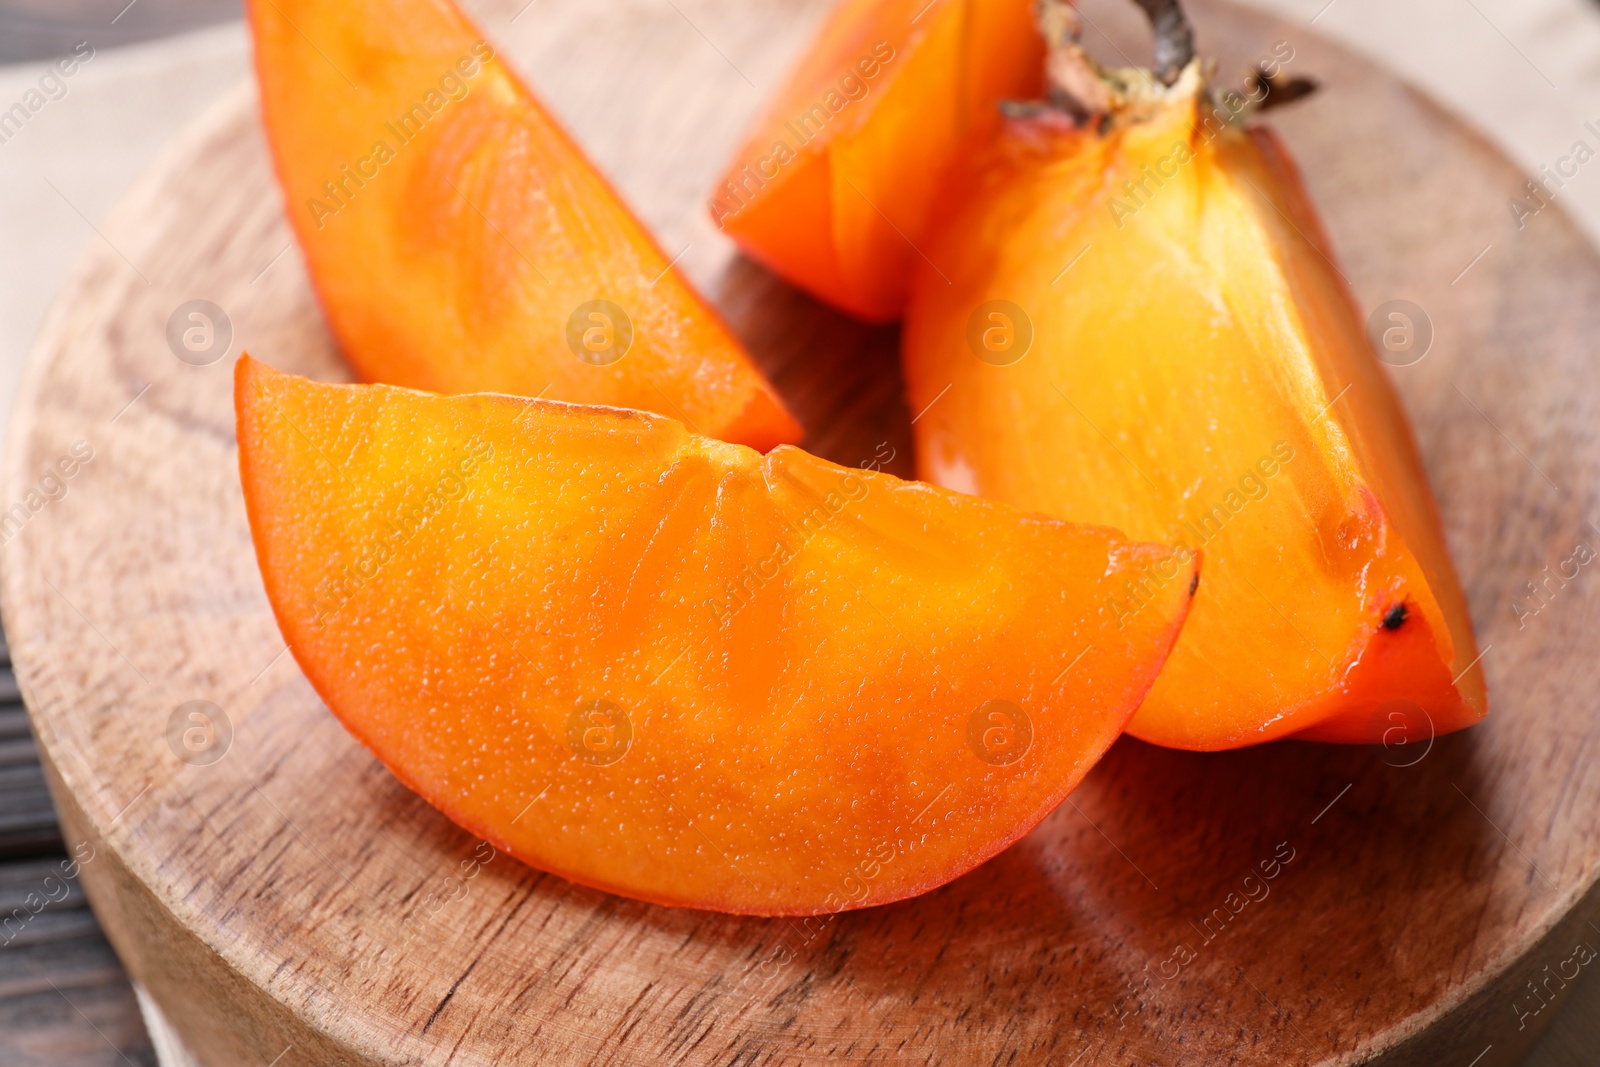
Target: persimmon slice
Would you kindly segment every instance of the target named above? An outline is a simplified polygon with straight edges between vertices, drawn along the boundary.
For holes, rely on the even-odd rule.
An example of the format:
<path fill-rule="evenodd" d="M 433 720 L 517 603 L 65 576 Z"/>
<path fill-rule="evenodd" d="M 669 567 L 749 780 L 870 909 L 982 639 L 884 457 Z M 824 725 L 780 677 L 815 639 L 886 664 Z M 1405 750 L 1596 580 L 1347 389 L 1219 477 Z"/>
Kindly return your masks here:
<path fill-rule="evenodd" d="M 251 0 L 262 112 L 287 208 L 331 328 L 361 377 L 442 392 L 492 391 L 640 408 L 686 419 L 702 432 L 762 448 L 799 439 L 801 430 L 726 326 L 685 281 L 609 185 L 474 26 L 447 0 Z"/>
<path fill-rule="evenodd" d="M 712 195 L 709 209 L 721 228 L 753 258 L 824 301 L 872 322 L 898 319 L 932 201 L 963 140 L 996 126 L 1000 100 L 1038 95 L 1044 48 L 1032 24 L 1034 0 L 842 0 L 827 18 L 812 44 L 747 136 Z"/>
<path fill-rule="evenodd" d="M 912 411 L 943 397 L 916 425 L 921 475 L 934 483 L 1077 521 L 1106 522 L 1137 536 L 1206 551 L 1207 577 L 1177 649 L 1128 731 L 1151 742 L 1191 749 L 1224 749 L 1287 737 L 1358 743 L 1419 741 L 1478 722 L 1486 712 L 1485 688 L 1471 621 L 1414 438 L 1394 388 L 1373 353 L 1324 231 L 1288 155 L 1268 129 L 1245 126 L 1208 101 L 1195 64 L 1170 90 L 1150 82 L 1125 111 L 1080 128 L 1058 114 L 1015 120 L 970 158 L 945 192 L 949 218 L 928 243 L 949 277 L 921 271 L 907 316 L 904 357 Z M 1139 611 L 1147 583 L 1137 579 L 1117 594 L 1116 611 Z"/>
<path fill-rule="evenodd" d="M 1158 673 L 1184 619 L 1199 570 L 1167 549 L 881 474 L 837 466 L 785 445 L 766 455 L 690 433 L 678 422 L 646 413 L 491 395 L 441 397 L 387 386 L 319 384 L 242 358 L 236 375 L 241 477 L 260 568 L 284 638 L 325 703 L 399 778 L 459 824 L 532 865 L 587 885 L 655 902 L 753 914 L 809 914 L 893 901 L 945 883 L 1007 846 L 1053 809 L 1114 740 Z M 1144 611 L 1118 625 L 1106 606 L 1115 585 L 1150 567 L 1172 574 Z"/>

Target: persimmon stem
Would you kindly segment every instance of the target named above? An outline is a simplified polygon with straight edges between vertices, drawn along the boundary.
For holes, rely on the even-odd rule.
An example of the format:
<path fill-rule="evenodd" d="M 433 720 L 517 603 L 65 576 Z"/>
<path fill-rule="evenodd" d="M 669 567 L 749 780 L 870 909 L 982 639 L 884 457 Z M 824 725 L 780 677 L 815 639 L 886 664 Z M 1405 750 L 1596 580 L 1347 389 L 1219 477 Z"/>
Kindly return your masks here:
<path fill-rule="evenodd" d="M 1177 0 L 1135 0 L 1148 16 L 1154 33 L 1154 72 L 1164 85 L 1172 86 L 1196 54 L 1192 27 Z"/>

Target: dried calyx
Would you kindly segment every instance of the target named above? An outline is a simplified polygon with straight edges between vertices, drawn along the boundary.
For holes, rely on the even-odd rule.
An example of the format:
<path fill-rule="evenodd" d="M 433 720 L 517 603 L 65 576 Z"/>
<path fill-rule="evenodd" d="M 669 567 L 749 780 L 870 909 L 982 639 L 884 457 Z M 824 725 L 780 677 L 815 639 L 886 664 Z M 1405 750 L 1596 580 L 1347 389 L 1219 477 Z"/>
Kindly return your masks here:
<path fill-rule="evenodd" d="M 1174 102 L 1207 92 L 1216 66 L 1213 61 L 1196 57 L 1193 30 L 1177 0 L 1135 0 L 1150 20 L 1154 35 L 1154 68 L 1102 68 L 1081 45 L 1082 22 L 1074 6 L 1066 0 L 1038 0 L 1038 25 L 1048 47 L 1046 72 L 1047 106 L 1066 112 L 1085 123 L 1138 122 Z M 1313 91 L 1315 84 L 1305 79 L 1289 79 L 1258 69 L 1251 75 L 1246 106 L 1223 109 L 1233 119 L 1296 99 Z"/>

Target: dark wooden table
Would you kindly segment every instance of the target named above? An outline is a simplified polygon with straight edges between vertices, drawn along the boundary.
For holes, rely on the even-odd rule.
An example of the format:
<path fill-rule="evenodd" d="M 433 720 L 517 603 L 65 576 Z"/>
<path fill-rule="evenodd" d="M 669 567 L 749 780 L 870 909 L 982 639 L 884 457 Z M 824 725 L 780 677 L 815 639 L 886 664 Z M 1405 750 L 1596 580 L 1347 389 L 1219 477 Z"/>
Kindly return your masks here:
<path fill-rule="evenodd" d="M 47 58 L 68 54 L 79 41 L 87 41 L 97 49 L 149 40 L 239 17 L 240 0 L 95 0 L 0 0 L 0 63 Z"/>
<path fill-rule="evenodd" d="M 77 882 L 62 877 L 62 864 L 69 859 L 48 794 L 4 639 L 0 634 L 0 826 L 0 1063 L 7 1067 L 155 1067 L 157 1061 L 128 979 L 105 939 Z"/>

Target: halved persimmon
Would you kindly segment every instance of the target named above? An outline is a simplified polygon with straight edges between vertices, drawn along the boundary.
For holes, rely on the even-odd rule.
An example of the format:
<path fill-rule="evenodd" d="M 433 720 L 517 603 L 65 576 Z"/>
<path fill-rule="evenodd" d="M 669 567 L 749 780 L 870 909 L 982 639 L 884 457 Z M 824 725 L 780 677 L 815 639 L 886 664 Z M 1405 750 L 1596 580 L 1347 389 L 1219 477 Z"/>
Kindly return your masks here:
<path fill-rule="evenodd" d="M 688 432 L 680 423 L 646 413 L 490 395 L 441 397 L 388 386 L 318 384 L 242 358 L 235 377 L 241 474 L 258 561 L 283 636 L 327 706 L 402 780 L 459 824 L 531 864 L 587 885 L 657 902 L 755 914 L 808 914 L 893 901 L 943 884 L 1005 847 L 1055 807 L 1115 739 L 1161 668 L 1188 609 L 1199 566 L 1168 549 L 881 474 L 836 466 L 785 445 L 763 455 Z M 1119 627 L 1107 604 L 1121 581 L 1152 567 L 1173 577 L 1138 617 Z"/>
<path fill-rule="evenodd" d="M 372 380 L 445 392 L 495 391 L 642 408 L 686 419 L 700 431 L 763 449 L 800 438 L 801 430 L 730 331 L 671 265 L 664 253 L 536 98 L 449 0 L 253 0 L 249 5 L 264 120 L 288 211 L 332 330 L 360 375 Z"/>
<path fill-rule="evenodd" d="M 1050 107 L 1016 120 L 974 154 L 944 193 L 949 219 L 929 241 L 943 276 L 925 268 L 917 277 L 905 328 L 904 361 L 916 426 L 921 474 L 936 484 L 1206 552 L 1207 577 L 1177 648 L 1128 731 L 1148 741 L 1182 748 L 1223 749 L 1286 737 L 1357 743 L 1418 741 L 1477 722 L 1486 712 L 1485 688 L 1469 614 L 1414 440 L 1394 388 L 1375 357 L 1323 230 L 1287 153 L 1269 131 L 1243 122 L 1242 96 L 1211 98 L 1196 60 L 1168 87 L 1146 72 L 1080 68 L 1076 85 L 1095 84 L 1108 110 L 1083 122 Z M 1108 605 L 1121 619 L 1136 620 L 1165 580 L 1151 574 L 1124 582 Z M 1057 67 L 1071 63 L 1075 43 L 1064 40 Z"/>
<path fill-rule="evenodd" d="M 733 158 L 709 205 L 715 221 L 746 253 L 792 283 L 850 313 L 875 322 L 899 318 L 930 207 L 944 175 L 965 138 L 994 128 L 1002 99 L 1035 97 L 1041 87 L 1042 44 L 1032 25 L 1033 0 L 842 0 Z"/>

